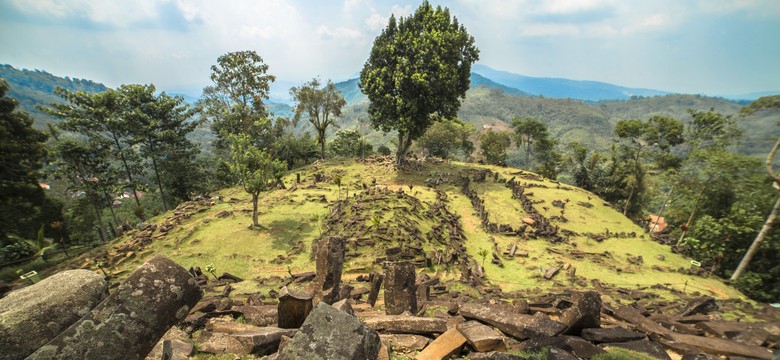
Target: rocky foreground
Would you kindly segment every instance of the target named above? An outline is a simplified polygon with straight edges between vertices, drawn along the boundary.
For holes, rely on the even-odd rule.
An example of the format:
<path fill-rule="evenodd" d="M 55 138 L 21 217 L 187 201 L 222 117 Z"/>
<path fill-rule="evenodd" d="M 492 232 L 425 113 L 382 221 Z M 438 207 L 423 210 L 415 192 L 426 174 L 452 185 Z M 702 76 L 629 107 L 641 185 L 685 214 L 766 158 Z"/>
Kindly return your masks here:
<path fill-rule="evenodd" d="M 615 303 L 605 303 L 600 292 L 583 292 L 507 294 L 492 288 L 480 289 L 485 296 L 480 299 L 467 298 L 439 283 L 438 278 L 418 277 L 411 261 L 384 262 L 384 273 L 359 275 L 354 283 L 342 284 L 341 277 L 344 255 L 344 240 L 333 237 L 320 240 L 317 246 L 317 273 L 294 274 L 280 281 L 280 290 L 266 299 L 257 294 L 232 294 L 232 283 L 242 280 L 228 274 L 211 280 L 197 269 L 187 271 L 159 254 L 146 262 L 108 295 L 104 278 L 87 270 L 67 271 L 6 295 L 0 302 L 0 359 L 185 359 L 196 353 L 227 354 L 274 359 L 385 359 L 394 358 L 445 359 L 458 356 L 474 359 L 590 359 L 618 348 L 631 349 L 630 357 L 701 359 L 772 359 L 780 343 L 780 322 L 775 311 L 755 312 L 769 321 L 757 322 L 725 321 L 719 312 L 734 305 L 699 296 L 680 304 L 651 300 L 642 292 L 596 286 Z"/>

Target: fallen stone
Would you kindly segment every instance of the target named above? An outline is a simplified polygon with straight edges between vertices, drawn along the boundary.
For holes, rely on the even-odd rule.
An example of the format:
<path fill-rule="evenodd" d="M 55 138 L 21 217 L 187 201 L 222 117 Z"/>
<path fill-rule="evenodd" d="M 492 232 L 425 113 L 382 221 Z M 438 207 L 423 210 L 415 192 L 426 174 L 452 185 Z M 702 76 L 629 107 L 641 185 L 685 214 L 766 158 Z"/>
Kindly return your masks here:
<path fill-rule="evenodd" d="M 438 318 L 422 317 L 403 315 L 385 315 L 381 316 L 371 317 L 364 320 L 365 325 L 375 330 L 390 333 L 423 334 L 427 334 L 444 333 L 447 329 L 447 324 L 446 320 Z"/>
<path fill-rule="evenodd" d="M 624 342 L 599 344 L 601 348 L 618 347 L 642 353 L 648 354 L 658 359 L 671 360 L 670 356 L 667 353 L 662 345 L 645 339 L 639 340 Z"/>
<path fill-rule="evenodd" d="M 522 346 L 525 351 L 534 352 L 539 351 L 545 348 L 556 347 L 561 349 L 579 358 L 588 359 L 605 352 L 604 350 L 579 337 L 565 335 L 563 336 L 552 336 L 554 337 L 545 336 L 532 338 L 522 343 Z"/>
<path fill-rule="evenodd" d="M 459 353 L 468 340 L 455 328 L 452 328 L 443 333 L 418 354 L 416 358 L 418 360 L 437 360 L 448 359 L 452 356 Z"/>
<path fill-rule="evenodd" d="M 417 351 L 424 349 L 432 340 L 424 336 L 408 334 L 379 334 L 380 338 L 383 342 L 391 345 L 394 349 L 398 348 Z"/>
<path fill-rule="evenodd" d="M 260 327 L 271 326 L 276 326 L 278 323 L 278 305 L 245 305 L 241 306 L 235 306 L 231 309 L 242 314 L 247 323 Z"/>
<path fill-rule="evenodd" d="M 469 321 L 458 324 L 456 327 L 467 340 L 470 346 L 478 352 L 502 351 L 506 350 L 506 346 L 503 340 L 502 334 L 492 328 L 477 321 Z"/>
<path fill-rule="evenodd" d="M 76 358 L 89 359 L 98 357 L 102 359 L 124 359 L 145 357 L 152 349 L 160 338 L 175 324 L 186 317 L 191 307 L 195 305 L 202 295 L 201 291 L 195 280 L 186 270 L 162 255 L 155 255 L 138 268 L 102 302 L 69 328 L 31 355 L 28 359 Z"/>
<path fill-rule="evenodd" d="M 619 319 L 626 321 L 637 326 L 637 329 L 648 334 L 655 334 L 669 336 L 673 332 L 670 330 L 665 328 L 659 324 L 647 318 L 637 311 L 627 306 L 619 306 L 614 312 L 614 316 Z"/>
<path fill-rule="evenodd" d="M 280 353 L 276 359 L 281 360 L 308 359 L 334 359 L 357 360 L 376 359 L 380 348 L 380 340 L 378 334 L 373 330 L 362 324 L 358 319 L 321 302 L 317 304 L 300 329 Z"/>
<path fill-rule="evenodd" d="M 533 315 L 519 314 L 500 308 L 492 308 L 487 305 L 475 303 L 468 303 L 460 305 L 459 313 L 467 319 L 474 319 L 491 325 L 497 328 L 504 333 L 514 337 L 519 340 L 523 340 L 534 337 L 545 336 L 556 336 L 563 332 L 567 327 L 566 325 L 550 319 L 546 315 L 539 313 Z"/>
<path fill-rule="evenodd" d="M 351 300 L 347 298 L 335 302 L 332 306 L 334 306 L 333 307 L 350 315 L 354 316 L 354 312 L 352 307 L 351 304 Z"/>
<path fill-rule="evenodd" d="M 299 328 L 304 322 L 312 309 L 312 296 L 303 291 L 289 288 L 285 286 L 281 290 L 279 294 L 278 313 L 278 326 L 281 328 Z"/>
<path fill-rule="evenodd" d="M 768 360 L 772 359 L 773 355 L 768 349 L 763 347 L 744 344 L 731 340 L 690 335 L 680 334 L 672 334 L 672 339 L 677 342 L 700 349 L 707 353 L 719 355 L 737 356 L 760 359 L 764 359 Z"/>
<path fill-rule="evenodd" d="M 580 336 L 584 339 L 596 343 L 607 343 L 624 342 L 646 339 L 646 334 L 629 330 L 622 327 L 616 327 L 614 328 L 593 328 L 583 329 Z"/>
<path fill-rule="evenodd" d="M 258 329 L 231 334 L 231 336 L 241 344 L 246 354 L 261 355 L 268 355 L 277 351 L 282 336 L 292 336 L 298 331 L 295 329 L 286 329 L 271 327 L 264 327 Z"/>
<path fill-rule="evenodd" d="M 187 360 L 194 350 L 194 346 L 188 334 L 174 326 L 169 330 L 155 346 L 151 352 L 147 355 L 145 360 L 156 360 L 163 359 L 164 351 L 164 343 L 168 342 L 168 350 L 165 359 L 174 360 Z"/>
<path fill-rule="evenodd" d="M 1 358 L 14 359 L 24 358 L 54 338 L 86 314 L 107 296 L 107 286 L 103 276 L 87 270 L 70 270 L 55 274 L 37 283 L 9 293 L 0 300 L 0 340 Z"/>
<path fill-rule="evenodd" d="M 205 330 L 211 332 L 228 334 L 232 334 L 241 332 L 257 330 L 262 328 L 254 325 L 238 323 L 234 321 L 228 321 L 217 319 L 209 319 L 205 326 Z"/>
<path fill-rule="evenodd" d="M 561 315 L 559 321 L 569 326 L 565 331 L 566 334 L 573 335 L 579 335 L 583 329 L 592 328 L 598 328 L 602 325 L 600 320 L 602 303 L 600 296 L 597 292 L 589 291 L 590 292 L 576 293 L 573 297 L 574 305 L 566 309 Z"/>
<path fill-rule="evenodd" d="M 704 296 L 690 301 L 683 310 L 680 311 L 679 316 L 688 316 L 698 314 L 706 314 L 710 312 L 717 311 L 719 307 L 716 302 L 715 299 L 709 296 Z"/>
<path fill-rule="evenodd" d="M 407 311 L 413 314 L 417 312 L 416 289 L 416 276 L 414 263 L 405 261 L 403 262 L 384 262 L 385 271 L 384 288 L 385 288 L 384 297 L 385 307 L 387 315 L 397 315 Z"/>
<path fill-rule="evenodd" d="M 242 279 L 229 273 L 223 273 L 222 275 L 218 277 L 218 280 L 226 281 L 227 282 L 240 282 L 244 280 Z"/>

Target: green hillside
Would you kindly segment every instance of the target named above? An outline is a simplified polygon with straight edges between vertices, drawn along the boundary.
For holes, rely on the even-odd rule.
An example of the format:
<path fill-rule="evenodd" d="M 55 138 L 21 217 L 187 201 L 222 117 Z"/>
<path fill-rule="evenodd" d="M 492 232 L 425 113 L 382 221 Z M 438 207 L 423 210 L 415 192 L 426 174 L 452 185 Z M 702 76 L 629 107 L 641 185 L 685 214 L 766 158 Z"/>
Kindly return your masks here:
<path fill-rule="evenodd" d="M 483 291 L 522 291 L 533 289 L 560 291 L 571 287 L 592 288 L 596 279 L 603 285 L 651 291 L 659 296 L 673 298 L 683 290 L 723 298 L 744 298 L 739 292 L 717 278 L 692 275 L 700 271 L 690 261 L 651 239 L 642 229 L 591 193 L 541 178 L 534 174 L 516 169 L 460 163 L 413 163 L 413 170 L 396 172 L 389 158 L 373 157 L 368 159 L 319 162 L 287 175 L 283 181 L 289 186 L 299 174 L 302 180 L 295 189 L 279 189 L 261 195 L 260 222 L 266 229 L 251 230 L 251 203 L 248 195 L 236 188 L 222 190 L 212 198 L 183 203 L 174 210 L 154 218 L 144 228 L 133 230 L 114 241 L 63 264 L 57 268 L 96 268 L 99 261 L 117 281 L 154 253 L 163 253 L 185 267 L 215 265 L 217 274 L 228 272 L 245 280 L 234 286 L 237 291 L 266 293 L 279 287 L 278 281 L 292 274 L 313 271 L 312 244 L 322 236 L 344 236 L 348 242 L 345 269 L 347 279 L 381 269 L 381 259 L 391 256 L 416 262 L 419 272 L 440 277 L 448 290 L 476 296 Z M 544 274 L 554 267 L 562 268 L 550 281 Z M 340 190 L 331 179 L 343 176 Z M 511 257 L 505 253 L 516 245 L 516 255 Z M 473 206 L 483 200 L 484 208 Z"/>
<path fill-rule="evenodd" d="M 40 70 L 15 69 L 10 65 L 0 64 L 0 77 L 7 81 L 11 87 L 8 93 L 9 97 L 17 99 L 21 108 L 32 116 L 35 121 L 34 127 L 43 128 L 48 121 L 56 121 L 55 119 L 37 109 L 36 105 L 47 105 L 53 103 L 62 103 L 61 98 L 53 94 L 54 89 L 59 86 L 72 91 L 101 92 L 108 89 L 104 85 L 93 81 L 66 77 L 62 78 Z"/>

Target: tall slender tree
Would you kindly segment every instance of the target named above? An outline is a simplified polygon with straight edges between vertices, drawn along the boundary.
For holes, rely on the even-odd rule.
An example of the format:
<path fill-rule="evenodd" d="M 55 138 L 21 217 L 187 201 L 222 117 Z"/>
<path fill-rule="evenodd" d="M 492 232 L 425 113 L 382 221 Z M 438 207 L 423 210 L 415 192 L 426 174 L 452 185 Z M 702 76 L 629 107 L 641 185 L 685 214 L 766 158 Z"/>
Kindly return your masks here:
<path fill-rule="evenodd" d="M 272 188 L 276 182 L 278 177 L 286 168 L 285 164 L 272 158 L 267 151 L 259 149 L 253 145 L 249 136 L 245 134 L 229 135 L 231 159 L 229 166 L 230 170 L 239 181 L 244 190 L 252 196 L 253 211 L 252 215 L 253 227 L 258 228 L 260 227 L 258 220 L 258 203 L 260 193 L 268 190 Z"/>
<path fill-rule="evenodd" d="M 160 165 L 174 153 L 181 150 L 192 147 L 186 136 L 196 128 L 198 122 L 188 122 L 194 112 L 187 104 L 183 103 L 183 97 L 170 97 L 164 92 L 155 96 L 155 85 L 122 85 L 118 91 L 124 99 L 123 117 L 130 136 L 129 143 L 139 147 L 141 155 L 149 161 L 159 190 L 164 209 L 169 210 L 169 200 L 166 196 L 161 175 Z M 183 162 L 189 159 L 178 158 Z"/>
<path fill-rule="evenodd" d="M 341 110 L 345 106 L 346 102 L 333 82 L 330 80 L 321 88 L 321 84 L 319 79 L 315 78 L 309 82 L 300 87 L 293 87 L 289 92 L 298 103 L 295 108 L 295 122 L 305 116 L 314 127 L 317 132 L 317 141 L 321 147 L 321 158 L 325 160 L 326 154 L 326 134 L 328 127 L 332 126 L 337 127 L 334 117 L 341 116 Z"/>

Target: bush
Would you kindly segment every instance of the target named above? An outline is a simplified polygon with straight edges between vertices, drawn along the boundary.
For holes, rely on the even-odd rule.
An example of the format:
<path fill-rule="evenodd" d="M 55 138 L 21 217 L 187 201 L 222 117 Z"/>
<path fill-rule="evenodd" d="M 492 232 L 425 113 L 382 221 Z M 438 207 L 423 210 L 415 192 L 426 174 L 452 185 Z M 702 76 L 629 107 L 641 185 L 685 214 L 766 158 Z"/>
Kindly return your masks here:
<path fill-rule="evenodd" d="M 380 155 L 387 156 L 391 155 L 392 152 L 391 151 L 388 147 L 384 145 L 380 145 L 377 149 L 377 151 Z"/>
<path fill-rule="evenodd" d="M 21 241 L 0 248 L 0 264 L 3 264 L 21 259 L 30 257 L 34 255 L 36 251 L 28 244 Z"/>

